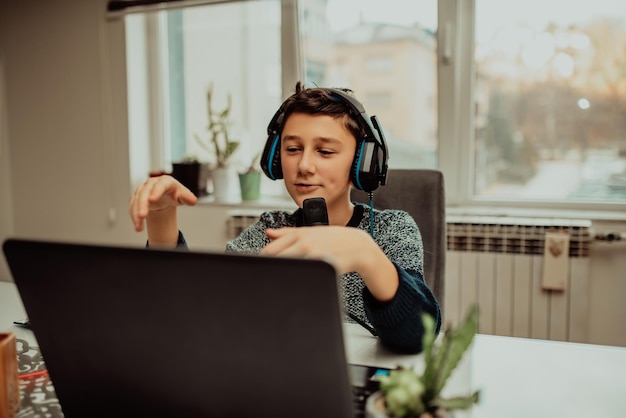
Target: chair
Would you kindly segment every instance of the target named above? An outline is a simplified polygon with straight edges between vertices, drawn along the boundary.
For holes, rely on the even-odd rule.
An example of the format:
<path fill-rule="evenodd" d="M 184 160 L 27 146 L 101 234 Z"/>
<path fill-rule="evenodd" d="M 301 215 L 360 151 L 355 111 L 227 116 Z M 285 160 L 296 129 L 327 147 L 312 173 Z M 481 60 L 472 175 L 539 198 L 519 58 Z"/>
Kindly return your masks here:
<path fill-rule="evenodd" d="M 398 209 L 406 211 L 414 218 L 421 232 L 424 250 L 424 271 L 426 283 L 435 295 L 443 312 L 445 270 L 446 238 L 444 179 L 441 171 L 429 169 L 389 169 L 387 176 L 387 184 L 373 191 L 374 207 L 378 209 Z M 369 204 L 369 196 L 364 192 L 353 188 L 351 195 L 352 201 Z"/>

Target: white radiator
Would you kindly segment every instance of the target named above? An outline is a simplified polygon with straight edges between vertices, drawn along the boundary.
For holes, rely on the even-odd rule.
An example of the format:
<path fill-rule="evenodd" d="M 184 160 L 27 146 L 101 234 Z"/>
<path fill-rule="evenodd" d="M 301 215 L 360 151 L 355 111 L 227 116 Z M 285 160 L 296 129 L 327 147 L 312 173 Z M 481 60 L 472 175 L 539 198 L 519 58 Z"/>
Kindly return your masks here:
<path fill-rule="evenodd" d="M 456 325 L 472 303 L 479 303 L 479 332 L 486 334 L 581 342 L 588 342 L 589 286 L 589 267 L 590 221 L 556 220 L 550 219 L 471 217 L 447 217 L 447 244 L 444 313 L 444 322 Z M 563 290 L 546 289 L 546 280 L 554 279 L 552 270 L 543 271 L 545 267 L 551 267 L 553 260 L 544 267 L 544 257 L 546 234 L 551 238 L 566 233 L 569 240 L 569 254 L 563 254 L 562 262 L 566 264 L 559 272 L 564 276 Z"/>
<path fill-rule="evenodd" d="M 246 228 L 255 222 L 259 219 L 259 215 L 258 211 L 242 211 L 240 210 L 235 212 L 230 212 L 227 221 L 227 239 L 230 240 L 234 239 L 240 235 Z"/>

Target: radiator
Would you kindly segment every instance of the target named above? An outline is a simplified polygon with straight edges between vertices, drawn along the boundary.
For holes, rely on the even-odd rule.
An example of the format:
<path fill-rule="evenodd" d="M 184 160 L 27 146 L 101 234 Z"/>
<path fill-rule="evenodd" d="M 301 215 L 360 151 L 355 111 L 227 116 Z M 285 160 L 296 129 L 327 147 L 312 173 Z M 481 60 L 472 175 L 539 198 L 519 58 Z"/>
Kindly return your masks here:
<path fill-rule="evenodd" d="M 457 325 L 472 303 L 479 303 L 479 333 L 488 334 L 565 341 L 588 342 L 589 289 L 589 245 L 592 240 L 590 232 L 591 222 L 587 220 L 564 220 L 525 218 L 447 217 L 447 241 L 444 324 Z M 546 237 L 564 236 L 569 240 L 569 250 L 562 259 L 566 266 L 562 290 L 555 290 L 546 286 L 546 280 L 553 279 L 546 263 Z"/>
<path fill-rule="evenodd" d="M 237 237 L 249 226 L 255 222 L 259 219 L 259 215 L 258 211 L 237 211 L 235 212 L 229 212 L 227 220 L 227 239 L 231 240 Z"/>

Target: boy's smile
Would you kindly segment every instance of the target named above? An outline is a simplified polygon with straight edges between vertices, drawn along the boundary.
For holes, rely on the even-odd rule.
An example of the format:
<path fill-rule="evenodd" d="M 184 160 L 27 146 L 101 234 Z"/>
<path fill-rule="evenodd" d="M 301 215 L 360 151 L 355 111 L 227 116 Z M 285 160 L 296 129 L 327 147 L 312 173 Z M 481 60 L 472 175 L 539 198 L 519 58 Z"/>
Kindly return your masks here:
<path fill-rule="evenodd" d="M 302 113 L 293 113 L 286 120 L 281 137 L 281 162 L 285 185 L 289 194 L 300 208 L 305 198 L 324 197 L 329 213 L 329 220 L 333 225 L 333 218 L 339 223 L 343 222 L 345 217 L 352 214 L 352 205 L 350 201 L 350 172 L 356 148 L 356 141 L 353 135 L 344 125 L 343 118 L 336 118 L 326 115 L 313 115 Z"/>

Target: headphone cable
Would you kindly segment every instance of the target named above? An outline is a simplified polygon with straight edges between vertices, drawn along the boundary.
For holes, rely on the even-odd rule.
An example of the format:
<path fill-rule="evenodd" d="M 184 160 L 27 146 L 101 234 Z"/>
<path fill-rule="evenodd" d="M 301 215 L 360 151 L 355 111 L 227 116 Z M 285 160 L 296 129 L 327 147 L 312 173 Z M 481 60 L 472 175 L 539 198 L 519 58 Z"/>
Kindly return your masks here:
<path fill-rule="evenodd" d="M 379 335 L 378 334 L 375 329 L 360 318 L 353 314 L 349 312 L 347 312 L 348 316 L 357 323 L 363 327 L 370 332 L 373 336 L 377 337 Z"/>
<path fill-rule="evenodd" d="M 370 213 L 370 217 L 369 221 L 370 225 L 370 235 L 374 238 L 375 238 L 374 227 L 374 220 L 375 222 L 374 215 L 373 196 L 373 192 L 369 191 L 371 192 L 368 192 L 369 199 Z"/>

